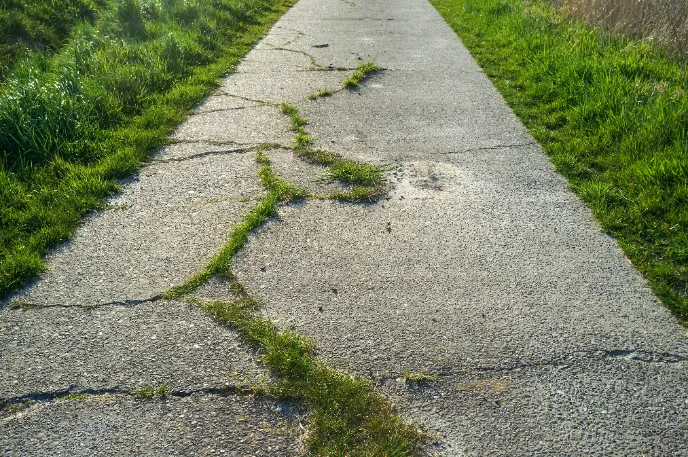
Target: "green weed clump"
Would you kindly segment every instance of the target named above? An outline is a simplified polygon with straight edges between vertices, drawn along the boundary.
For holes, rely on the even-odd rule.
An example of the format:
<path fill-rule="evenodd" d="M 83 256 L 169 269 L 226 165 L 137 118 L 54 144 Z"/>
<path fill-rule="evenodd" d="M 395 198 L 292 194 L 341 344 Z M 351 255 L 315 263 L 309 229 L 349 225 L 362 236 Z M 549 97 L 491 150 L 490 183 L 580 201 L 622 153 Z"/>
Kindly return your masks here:
<path fill-rule="evenodd" d="M 338 181 L 351 187 L 347 190 L 333 194 L 329 197 L 336 200 L 352 202 L 373 201 L 379 198 L 385 191 L 385 182 L 383 169 L 379 166 L 343 158 L 337 154 L 327 151 L 311 148 L 313 141 L 304 127 L 308 124 L 308 120 L 301 115 L 297 107 L 283 102 L 280 106 L 281 112 L 291 118 L 291 129 L 295 134 L 294 147 L 295 155 L 311 163 L 329 167 L 327 175 L 333 181 Z"/>
<path fill-rule="evenodd" d="M 185 115 L 250 48 L 295 0 L 216 0 L 204 2 L 180 0 L 114 0 L 98 10 L 97 21 L 80 23 L 70 30 L 70 39 L 56 52 L 35 52 L 27 59 L 17 63 L 0 88 L 0 298 L 40 272 L 44 266 L 41 257 L 51 247 L 67 239 L 83 216 L 102 205 L 103 199 L 117 189 L 116 180 L 135 172 L 152 150 L 159 148 Z"/>
<path fill-rule="evenodd" d="M 204 309 L 218 320 L 236 329 L 245 341 L 261 350 L 264 363 L 279 378 L 269 388 L 269 393 L 281 397 L 305 401 L 311 411 L 310 421 L 306 444 L 310 455 L 344 455 L 353 457 L 418 456 L 422 436 L 416 429 L 401 420 L 385 398 L 375 392 L 370 382 L 333 369 L 318 360 L 312 343 L 291 330 L 280 331 L 269 321 L 258 314 L 259 303 L 246 296 L 233 303 L 216 302 L 200 304 Z"/>
<path fill-rule="evenodd" d="M 365 79 L 378 72 L 383 69 L 379 67 L 373 62 L 369 61 L 360 64 L 357 69 L 350 77 L 343 81 L 344 87 L 350 88 L 354 88 L 359 86 Z"/>
<path fill-rule="evenodd" d="M 579 195 L 584 199 L 605 229 L 616 238 L 634 264 L 650 281 L 652 289 L 680 320 L 688 323 L 688 63 L 673 58 L 644 42 L 631 40 L 561 17 L 551 5 L 539 0 L 430 0 L 455 30 L 514 110 Z"/>

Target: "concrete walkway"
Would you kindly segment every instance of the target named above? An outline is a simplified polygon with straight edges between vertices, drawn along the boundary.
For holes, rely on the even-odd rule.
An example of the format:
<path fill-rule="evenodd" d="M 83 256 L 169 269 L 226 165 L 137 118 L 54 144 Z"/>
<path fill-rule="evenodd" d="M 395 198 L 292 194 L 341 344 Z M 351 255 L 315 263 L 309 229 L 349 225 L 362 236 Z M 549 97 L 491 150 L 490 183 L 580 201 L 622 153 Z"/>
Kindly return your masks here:
<path fill-rule="evenodd" d="M 158 296 L 199 270 L 221 248 L 229 231 L 262 194 L 252 147 L 268 142 L 285 146 L 268 152 L 278 174 L 321 195 L 329 190 L 323 170 L 293 158 L 289 120 L 273 105 L 286 101 L 301 108 L 317 146 L 352 158 L 388 165 L 390 190 L 386 200 L 364 206 L 317 199 L 281 209 L 279 218 L 257 232 L 234 261 L 234 270 L 251 295 L 265 302 L 264 313 L 282 328 L 292 327 L 316 341 L 321 357 L 336 367 L 368 377 L 397 404 L 402 415 L 432 435 L 426 453 L 446 456 L 521 455 L 557 456 L 606 455 L 688 456 L 688 334 L 657 301 L 615 243 L 601 231 L 588 210 L 570 190 L 444 21 L 426 0 L 301 0 L 173 136 L 177 142 L 158 155 L 103 211 L 87 219 L 72 241 L 54 253 L 43 278 L 12 298 L 25 308 L 0 311 L 0 399 L 45 401 L 0 418 L 1 455 L 294 455 L 299 453 L 300 415 L 283 413 L 291 406 L 236 394 L 244 383 L 255 383 L 267 375 L 252 352 L 239 343 L 233 331 L 215 324 L 196 308 Z M 369 59 L 385 69 L 356 90 L 338 90 L 353 68 Z M 131 395 L 143 386 L 168 383 L 173 394 L 166 402 L 136 400 Z M 199 293 L 227 297 L 226 285 L 215 281 Z M 405 382 L 404 371 L 436 376 L 435 382 Z M 308 96 L 323 89 L 338 91 L 333 96 L 309 101 Z"/>

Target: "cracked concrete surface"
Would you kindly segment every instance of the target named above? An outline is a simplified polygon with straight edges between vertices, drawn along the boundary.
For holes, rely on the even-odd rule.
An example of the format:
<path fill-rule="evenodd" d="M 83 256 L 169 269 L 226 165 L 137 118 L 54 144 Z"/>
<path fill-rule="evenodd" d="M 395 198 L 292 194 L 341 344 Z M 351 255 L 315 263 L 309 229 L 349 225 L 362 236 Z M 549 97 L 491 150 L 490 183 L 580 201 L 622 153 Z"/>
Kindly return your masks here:
<path fill-rule="evenodd" d="M 386 201 L 365 206 L 319 201 L 282 209 L 279 219 L 256 233 L 248 247 L 235 258 L 234 271 L 250 293 L 265 303 L 264 314 L 283 328 L 292 328 L 314 339 L 323 357 L 337 367 L 372 377 L 399 405 L 403 414 L 436 435 L 436 442 L 426 450 L 447 456 L 520 455 L 646 455 L 688 455 L 687 336 L 656 299 L 613 241 L 601 231 L 586 206 L 574 195 L 440 16 L 424 0 L 378 1 L 349 5 L 337 0 L 302 0 L 279 23 L 285 29 L 303 32 L 287 47 L 310 54 L 315 61 L 350 67 L 365 58 L 387 69 L 355 91 L 342 91 L 326 99 L 299 103 L 317 145 L 353 158 L 393 165 L 389 176 L 395 187 Z M 439 381 L 415 386 L 403 381 L 404 370 L 439 374 Z"/>
<path fill-rule="evenodd" d="M 231 456 L 291 456 L 300 455 L 298 444 L 298 426 L 279 415 L 272 403 L 249 397 L 234 396 L 196 395 L 184 398 L 171 398 L 164 401 L 137 401 L 129 397 L 112 395 L 36 405 L 8 419 L 0 419 L 0 433 L 1 455 L 9 457 L 35 455 L 44 455 L 69 457 L 102 455 L 125 456 L 155 455 L 164 456 L 216 455 Z"/>
<path fill-rule="evenodd" d="M 254 354 L 239 343 L 233 331 L 217 325 L 196 308 L 158 297 L 196 272 L 222 247 L 230 230 L 262 194 L 254 148 L 264 142 L 285 145 L 265 152 L 279 176 L 320 195 L 340 188 L 324 179 L 324 168 L 298 161 L 288 149 L 294 139 L 289 120 L 275 105 L 285 101 L 298 106 L 318 147 L 346 156 L 387 165 L 392 189 L 385 201 L 357 205 L 317 199 L 280 209 L 280 216 L 255 233 L 234 262 L 234 270 L 251 295 L 263 301 L 265 314 L 282 328 L 293 328 L 316 341 L 321 356 L 334 366 L 368 377 L 398 405 L 401 415 L 431 434 L 426 453 L 447 456 L 518 455 L 688 455 L 688 339 L 620 251 L 558 174 L 453 33 L 426 0 L 348 2 L 340 0 L 300 0 L 172 137 L 175 141 L 154 157 L 102 210 L 88 218 L 71 241 L 51 255 L 45 275 L 12 298 L 30 307 L 0 310 L 0 398 L 17 399 L 90 391 L 85 399 L 44 401 L 0 419 L 0 445 L 3 455 L 298 455 L 300 417 L 279 415 L 290 407 L 265 400 L 213 393 L 224 386 L 258 382 L 265 374 Z M 309 102 L 307 96 L 322 89 L 337 90 L 358 64 L 371 60 L 385 69 L 358 88 Z M 142 385 L 168 382 L 176 394 L 166 400 L 140 401 L 126 395 Z M 227 282 L 216 278 L 196 291 L 198 298 L 232 298 Z M 415 383 L 404 380 L 404 371 L 437 374 L 437 381 Z"/>

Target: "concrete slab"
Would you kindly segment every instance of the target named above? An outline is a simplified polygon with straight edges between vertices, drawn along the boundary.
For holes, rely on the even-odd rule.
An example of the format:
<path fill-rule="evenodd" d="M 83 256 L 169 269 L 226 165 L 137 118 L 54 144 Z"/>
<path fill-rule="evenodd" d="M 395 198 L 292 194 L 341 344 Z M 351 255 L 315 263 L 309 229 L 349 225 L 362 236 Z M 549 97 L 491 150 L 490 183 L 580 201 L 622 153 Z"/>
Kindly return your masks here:
<path fill-rule="evenodd" d="M 178 141 L 196 141 L 221 142 L 247 144 L 276 143 L 290 145 L 293 140 L 289 119 L 279 112 L 279 108 L 271 106 L 252 107 L 249 114 L 244 110 L 237 110 L 215 111 L 195 115 L 188 118 L 171 137 Z"/>
<path fill-rule="evenodd" d="M 234 332 L 218 325 L 198 308 L 174 301 L 158 301 L 134 306 L 107 306 L 89 310 L 77 308 L 58 308 L 32 309 L 25 311 L 4 309 L 0 314 L 0 398 L 8 399 L 66 391 L 114 389 L 131 393 L 146 385 L 160 385 L 167 382 L 174 391 L 189 392 L 238 384 L 255 383 L 267 375 L 258 365 L 251 351 L 241 347 Z"/>
<path fill-rule="evenodd" d="M 688 373 L 684 365 L 633 360 L 623 356 L 613 357 L 598 355 L 579 359 L 570 364 L 521 367 L 513 370 L 491 370 L 444 374 L 437 382 L 416 385 L 407 383 L 400 377 L 389 379 L 384 383 L 384 390 L 391 393 L 408 415 L 420 421 L 425 429 L 437 435 L 437 445 L 428 447 L 428 454 L 478 456 L 506 456 L 523 455 L 562 456 L 583 455 L 606 456 L 616 455 L 683 456 L 688 435 L 688 424 L 685 413 L 686 407 Z"/>
<path fill-rule="evenodd" d="M 298 102 L 317 145 L 350 157 L 393 165 L 389 178 L 395 186 L 388 199 L 375 205 L 353 205 L 319 201 L 280 210 L 280 218 L 255 234 L 248 247 L 235 258 L 234 271 L 250 293 L 266 304 L 264 312 L 282 328 L 293 328 L 315 340 L 322 357 L 337 367 L 372 377 L 400 406 L 403 414 L 441 436 L 433 450 L 441 455 L 608 455 L 611 447 L 618 455 L 688 455 L 684 431 L 688 408 L 684 399 L 688 357 L 686 333 L 660 304 L 611 238 L 602 232 L 589 211 L 567 186 L 447 25 L 426 0 L 347 2 L 336 0 L 301 0 L 279 23 L 295 33 L 287 47 L 333 65 L 350 66 L 368 58 L 387 68 L 354 91 L 344 91 L 315 103 Z M 440 374 L 438 383 L 416 390 L 396 381 L 406 370 Z"/>
<path fill-rule="evenodd" d="M 298 423 L 287 421 L 276 412 L 276 404 L 251 397 L 231 396 L 227 397 L 194 395 L 186 398 L 171 398 L 164 401 L 136 401 L 129 397 L 107 396 L 37 405 L 8 419 L 0 419 L 0 453 L 7 457 L 34 455 L 43 455 L 71 457 L 104 456 L 120 457 L 129 456 L 287 456 L 301 455 L 298 433 Z"/>
<path fill-rule="evenodd" d="M 255 203 L 253 199 L 263 194 L 257 175 L 258 168 L 253 154 L 231 153 L 205 156 L 182 162 L 154 163 L 146 167 L 136 176 L 126 181 L 122 193 L 110 200 L 108 210 L 96 213 L 86 220 L 71 240 L 49 256 L 47 270 L 36 284 L 11 298 L 38 305 L 96 305 L 116 301 L 145 299 L 162 293 L 180 284 L 203 267 L 225 243 L 230 230 Z"/>
<path fill-rule="evenodd" d="M 308 96 L 323 89 L 336 90 L 342 87 L 342 82 L 354 71 L 309 71 L 293 72 L 283 70 L 260 74 L 260 78 L 255 73 L 237 73 L 223 83 L 220 89 L 227 93 L 247 98 L 278 104 L 283 102 L 296 103 L 305 102 Z M 292 145 L 288 141 L 285 145 Z"/>
<path fill-rule="evenodd" d="M 317 147 L 328 148 L 339 153 L 373 161 L 396 161 L 417 159 L 432 155 L 534 143 L 533 139 L 484 76 L 448 73 L 438 80 L 435 72 L 403 71 L 385 71 L 369 80 L 363 89 L 352 92 L 341 92 L 321 103 L 303 105 L 303 113 L 310 121 L 309 130 L 315 138 Z"/>

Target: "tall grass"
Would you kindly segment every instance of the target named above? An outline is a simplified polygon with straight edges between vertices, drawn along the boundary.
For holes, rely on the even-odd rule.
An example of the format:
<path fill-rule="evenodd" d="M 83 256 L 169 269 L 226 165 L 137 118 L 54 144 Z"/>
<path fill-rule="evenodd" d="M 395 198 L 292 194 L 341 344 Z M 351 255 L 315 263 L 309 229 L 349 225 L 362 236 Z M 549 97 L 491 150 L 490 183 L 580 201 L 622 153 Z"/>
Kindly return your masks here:
<path fill-rule="evenodd" d="M 0 82 L 13 66 L 15 62 L 29 52 L 52 50 L 58 49 L 67 39 L 73 27 L 85 21 L 92 22 L 96 19 L 98 11 L 108 0 L 60 0 L 40 1 L 18 0 L 0 0 Z"/>
<path fill-rule="evenodd" d="M 57 53 L 38 52 L 17 65 L 0 88 L 0 297 L 38 273 L 43 267 L 41 257 L 50 247 L 68 238 L 78 222 L 90 210 L 99 207 L 104 197 L 116 189 L 116 180 L 136 170 L 151 150 L 163 144 L 166 137 L 186 114 L 269 27 L 294 0 L 112 0 L 94 24 L 82 23 L 72 30 L 69 42 Z"/>
<path fill-rule="evenodd" d="M 617 239 L 631 260 L 649 280 L 654 291 L 681 321 L 688 322 L 688 63 L 671 57 L 643 41 L 633 41 L 562 17 L 549 3 L 539 0 L 430 0 L 455 30 L 506 99 L 572 186 L 590 207 L 604 228 Z"/>
<path fill-rule="evenodd" d="M 633 37 L 649 40 L 669 49 L 674 50 L 688 58 L 688 0 L 555 0 L 564 12 L 578 17 L 593 25 L 602 26 L 623 34 Z"/>

